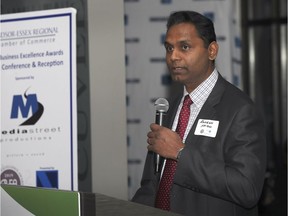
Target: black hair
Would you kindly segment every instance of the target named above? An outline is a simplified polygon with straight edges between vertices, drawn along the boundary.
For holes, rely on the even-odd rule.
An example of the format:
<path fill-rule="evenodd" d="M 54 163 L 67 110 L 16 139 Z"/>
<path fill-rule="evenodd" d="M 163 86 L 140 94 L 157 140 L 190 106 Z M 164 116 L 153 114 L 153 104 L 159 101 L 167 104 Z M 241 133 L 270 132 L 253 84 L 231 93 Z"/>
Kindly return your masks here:
<path fill-rule="evenodd" d="M 216 41 L 216 36 L 213 23 L 210 19 L 199 13 L 194 11 L 176 11 L 178 12 L 174 12 L 169 16 L 166 27 L 167 27 L 167 31 L 174 25 L 182 23 L 190 23 L 194 25 L 200 37 L 203 39 L 205 47 L 208 48 L 209 44 L 214 41 Z"/>

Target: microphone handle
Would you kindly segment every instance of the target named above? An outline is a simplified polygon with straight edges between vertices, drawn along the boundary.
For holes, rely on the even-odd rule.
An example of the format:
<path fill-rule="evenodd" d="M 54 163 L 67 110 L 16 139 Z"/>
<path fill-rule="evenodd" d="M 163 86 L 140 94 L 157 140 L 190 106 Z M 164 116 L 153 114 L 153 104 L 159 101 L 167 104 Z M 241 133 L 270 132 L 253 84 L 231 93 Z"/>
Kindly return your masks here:
<path fill-rule="evenodd" d="M 156 114 L 156 116 L 155 123 L 161 126 L 162 126 L 163 122 L 164 112 L 157 111 Z"/>
<path fill-rule="evenodd" d="M 162 126 L 164 114 L 164 112 L 160 112 L 158 111 L 157 110 L 156 115 L 155 123 L 161 126 Z M 155 153 L 154 156 L 155 156 L 154 161 L 155 159 L 155 173 L 159 173 L 160 171 L 160 155 Z"/>

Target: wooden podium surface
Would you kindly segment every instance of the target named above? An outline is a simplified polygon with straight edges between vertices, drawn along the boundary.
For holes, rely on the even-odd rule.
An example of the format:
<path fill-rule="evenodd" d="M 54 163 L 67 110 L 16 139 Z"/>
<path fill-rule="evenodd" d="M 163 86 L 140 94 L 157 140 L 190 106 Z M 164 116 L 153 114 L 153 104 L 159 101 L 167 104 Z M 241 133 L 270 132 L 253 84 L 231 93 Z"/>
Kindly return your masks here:
<path fill-rule="evenodd" d="M 181 216 L 178 214 L 172 213 L 158 209 L 143 205 L 131 202 L 118 199 L 114 198 L 104 195 L 96 193 L 96 215 L 99 216 L 116 216 L 114 215 L 121 216 L 173 216 Z"/>

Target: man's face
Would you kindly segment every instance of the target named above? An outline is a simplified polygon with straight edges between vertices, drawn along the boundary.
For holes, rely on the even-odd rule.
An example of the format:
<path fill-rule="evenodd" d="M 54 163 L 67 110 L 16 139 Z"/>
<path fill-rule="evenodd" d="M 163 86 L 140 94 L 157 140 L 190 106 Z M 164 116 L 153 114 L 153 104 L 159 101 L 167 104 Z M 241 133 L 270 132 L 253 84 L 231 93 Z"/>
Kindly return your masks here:
<path fill-rule="evenodd" d="M 207 78 L 208 78 L 214 69 L 212 61 L 214 58 L 215 60 L 218 48 L 216 41 L 211 43 L 208 48 L 204 48 L 204 41 L 199 37 L 195 27 L 189 23 L 182 23 L 173 26 L 169 29 L 166 35 L 165 47 L 166 51 L 166 62 L 169 70 L 171 74 L 173 80 L 184 84 L 188 92 L 192 91 Z"/>

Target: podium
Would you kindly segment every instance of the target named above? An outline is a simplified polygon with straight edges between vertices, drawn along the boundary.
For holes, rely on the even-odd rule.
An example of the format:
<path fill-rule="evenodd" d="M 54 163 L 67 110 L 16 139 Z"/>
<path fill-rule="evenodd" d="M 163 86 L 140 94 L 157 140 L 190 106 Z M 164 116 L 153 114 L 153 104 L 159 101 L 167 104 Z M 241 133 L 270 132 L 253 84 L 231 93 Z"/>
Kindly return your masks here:
<path fill-rule="evenodd" d="M 26 216 L 101 216 L 147 216 L 179 216 L 179 214 L 172 213 L 143 205 L 107 196 L 102 194 L 60 190 L 58 189 L 42 188 L 23 186 L 1 184 L 1 216 L 13 216 L 17 215 Z"/>
<path fill-rule="evenodd" d="M 178 214 L 165 211 L 151 207 L 131 202 L 118 199 L 101 194 L 96 193 L 96 215 L 99 216 L 182 216 Z"/>

